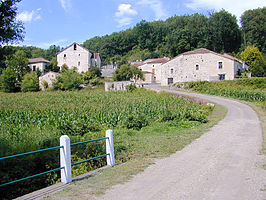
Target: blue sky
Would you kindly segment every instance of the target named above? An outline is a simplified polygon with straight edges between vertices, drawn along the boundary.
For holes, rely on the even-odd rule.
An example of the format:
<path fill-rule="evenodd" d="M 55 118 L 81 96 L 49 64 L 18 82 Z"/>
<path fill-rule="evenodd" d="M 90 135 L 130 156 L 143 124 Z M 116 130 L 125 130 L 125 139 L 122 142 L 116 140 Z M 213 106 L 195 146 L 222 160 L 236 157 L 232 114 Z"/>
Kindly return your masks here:
<path fill-rule="evenodd" d="M 118 32 L 134 26 L 138 22 L 143 19 L 149 21 L 160 20 L 164 20 L 172 16 L 177 15 L 192 14 L 197 12 L 207 15 L 208 11 L 217 11 L 224 9 L 235 15 L 239 18 L 245 10 L 266 6 L 266 0 L 177 0 L 92 0 L 22 0 L 18 5 L 18 19 L 24 22 L 26 32 L 24 41 L 18 45 L 28 45 L 37 46 L 43 48 L 47 48 L 51 45 L 55 44 L 64 47 L 74 42 L 82 43 L 86 40 L 96 36 L 102 36 L 114 32 Z"/>

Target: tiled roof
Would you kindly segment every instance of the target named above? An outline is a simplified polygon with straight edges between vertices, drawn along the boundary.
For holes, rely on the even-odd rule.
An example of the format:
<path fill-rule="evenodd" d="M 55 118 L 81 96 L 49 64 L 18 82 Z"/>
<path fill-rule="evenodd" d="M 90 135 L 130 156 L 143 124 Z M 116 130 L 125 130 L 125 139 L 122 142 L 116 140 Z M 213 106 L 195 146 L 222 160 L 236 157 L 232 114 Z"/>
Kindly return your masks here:
<path fill-rule="evenodd" d="M 169 61 L 171 59 L 167 57 L 163 57 L 165 58 L 157 58 L 147 62 L 145 61 L 143 62 L 148 63 L 165 63 Z"/>
<path fill-rule="evenodd" d="M 28 59 L 28 61 L 30 64 L 33 63 L 44 63 L 42 62 L 47 63 L 51 62 L 45 59 L 40 57 L 41 58 L 36 58 Z"/>
<path fill-rule="evenodd" d="M 181 55 L 186 55 L 197 54 L 212 53 L 218 54 L 214 52 L 205 48 L 200 48 L 198 49 L 197 49 L 190 51 L 182 53 Z"/>
<path fill-rule="evenodd" d="M 131 62 L 131 65 L 138 66 L 136 67 L 143 65 L 145 63 L 141 61 L 139 62 Z"/>

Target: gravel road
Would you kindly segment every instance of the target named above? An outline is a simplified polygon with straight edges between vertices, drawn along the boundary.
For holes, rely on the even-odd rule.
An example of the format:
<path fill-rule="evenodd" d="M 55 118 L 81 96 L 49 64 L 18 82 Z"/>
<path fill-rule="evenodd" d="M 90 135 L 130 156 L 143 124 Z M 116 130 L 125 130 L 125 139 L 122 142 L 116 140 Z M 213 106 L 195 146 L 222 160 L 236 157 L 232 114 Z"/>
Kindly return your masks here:
<path fill-rule="evenodd" d="M 228 109 L 227 116 L 209 131 L 186 147 L 182 150 L 177 152 L 169 157 L 162 159 L 157 159 L 154 164 L 147 168 L 144 172 L 140 173 L 128 182 L 124 184 L 114 186 L 98 199 L 119 200 L 217 200 L 266 200 L 266 192 L 261 191 L 266 184 L 266 170 L 261 169 L 264 161 L 265 163 L 265 156 L 260 153 L 262 141 L 262 132 L 259 120 L 256 114 L 249 106 L 235 101 L 222 98 L 198 94 L 194 94 L 170 90 L 173 93 L 184 94 L 203 98 L 224 106 Z"/>

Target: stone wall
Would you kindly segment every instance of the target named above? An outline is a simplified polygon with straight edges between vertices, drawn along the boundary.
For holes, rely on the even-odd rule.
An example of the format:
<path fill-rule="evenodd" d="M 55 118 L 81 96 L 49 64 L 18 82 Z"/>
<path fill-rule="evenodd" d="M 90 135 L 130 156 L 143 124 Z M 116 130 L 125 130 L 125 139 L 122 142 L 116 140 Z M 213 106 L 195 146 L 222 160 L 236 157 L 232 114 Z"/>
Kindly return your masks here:
<path fill-rule="evenodd" d="M 132 81 L 116 81 L 112 82 L 105 82 L 105 91 L 126 91 L 126 86 L 131 84 L 135 84 L 138 88 L 143 87 L 143 84 L 131 82 Z"/>
<path fill-rule="evenodd" d="M 53 83 L 56 79 L 56 77 L 60 74 L 55 72 L 50 71 L 50 72 L 47 73 L 39 77 L 39 85 L 41 90 L 45 90 L 47 88 L 45 88 L 43 83 L 45 80 L 48 84 L 48 88 L 51 88 Z"/>

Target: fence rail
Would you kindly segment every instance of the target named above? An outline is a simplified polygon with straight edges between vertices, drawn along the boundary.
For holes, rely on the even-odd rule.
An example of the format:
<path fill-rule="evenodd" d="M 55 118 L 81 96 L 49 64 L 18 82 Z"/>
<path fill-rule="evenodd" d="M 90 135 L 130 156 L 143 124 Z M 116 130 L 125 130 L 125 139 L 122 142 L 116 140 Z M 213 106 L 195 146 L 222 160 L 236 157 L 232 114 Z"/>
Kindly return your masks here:
<path fill-rule="evenodd" d="M 66 135 L 61 136 L 60 139 L 60 146 L 53 147 L 34 151 L 18 154 L 4 157 L 0 158 L 0 160 L 3 160 L 21 156 L 37 153 L 52 150 L 60 149 L 60 167 L 47 171 L 37 174 L 23 178 L 8 182 L 0 185 L 0 187 L 8 185 L 14 183 L 22 181 L 42 175 L 56 171 L 61 171 L 61 182 L 66 183 L 72 182 L 72 171 L 71 167 L 75 165 L 76 165 L 96 159 L 103 157 L 106 157 L 107 161 L 107 165 L 112 166 L 116 165 L 115 164 L 114 150 L 113 139 L 113 131 L 111 130 L 107 130 L 106 133 L 106 137 L 74 143 L 70 144 L 70 138 Z M 74 163 L 71 163 L 71 146 L 87 143 L 99 141 L 101 141 L 102 140 L 106 140 L 106 154 L 101 155 L 88 159 Z"/>

